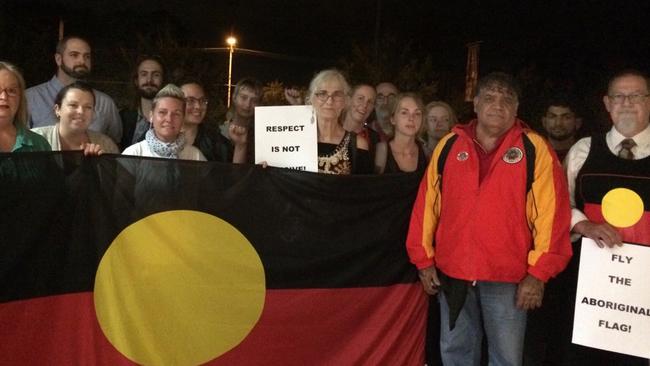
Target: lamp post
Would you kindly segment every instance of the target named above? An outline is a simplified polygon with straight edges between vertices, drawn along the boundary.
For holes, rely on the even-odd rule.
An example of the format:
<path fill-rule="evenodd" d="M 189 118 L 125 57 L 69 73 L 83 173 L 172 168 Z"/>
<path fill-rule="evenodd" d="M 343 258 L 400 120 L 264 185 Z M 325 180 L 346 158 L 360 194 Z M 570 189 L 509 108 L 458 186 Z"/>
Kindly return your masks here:
<path fill-rule="evenodd" d="M 227 105 L 228 109 L 230 107 L 231 99 L 231 93 L 232 71 L 232 63 L 234 48 L 237 43 L 237 39 L 233 36 L 229 36 L 226 40 L 227 45 L 228 43 L 229 49 L 229 58 L 228 81 L 228 94 Z"/>

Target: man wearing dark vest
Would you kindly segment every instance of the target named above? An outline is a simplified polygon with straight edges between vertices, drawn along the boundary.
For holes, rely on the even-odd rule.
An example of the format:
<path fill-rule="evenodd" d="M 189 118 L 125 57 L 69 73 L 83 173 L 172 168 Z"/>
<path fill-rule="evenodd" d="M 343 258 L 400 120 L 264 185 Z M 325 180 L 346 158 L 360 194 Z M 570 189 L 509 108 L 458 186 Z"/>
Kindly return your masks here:
<path fill-rule="evenodd" d="M 612 247 L 627 242 L 650 245 L 650 159 L 650 94 L 647 76 L 637 70 L 625 70 L 615 75 L 609 82 L 607 95 L 602 98 L 606 108 L 610 115 L 613 125 L 607 133 L 581 139 L 570 150 L 565 161 L 572 208 L 572 231 L 576 237 L 579 235 L 593 239 L 601 247 L 605 246 Z M 645 211 L 638 223 L 626 228 L 617 228 L 605 221 L 601 209 L 601 203 L 605 194 L 616 188 L 627 188 L 639 195 L 644 203 Z M 566 364 L 632 364 L 647 365 L 647 361 L 618 354 L 573 345 L 574 350 L 567 352 L 567 357 L 575 358 Z"/>
<path fill-rule="evenodd" d="M 519 89 L 513 77 L 503 73 L 491 73 L 479 81 L 473 105 L 478 118 L 465 125 L 457 125 L 436 147 L 414 203 L 406 245 L 411 262 L 419 269 L 419 276 L 425 292 L 432 295 L 439 292 L 441 323 L 441 352 L 443 365 L 480 365 L 482 337 L 487 337 L 489 365 L 522 365 L 527 311 L 541 306 L 546 281 L 564 269 L 571 255 L 569 236 L 570 209 L 567 188 L 561 165 L 547 142 L 516 117 L 518 105 Z"/>

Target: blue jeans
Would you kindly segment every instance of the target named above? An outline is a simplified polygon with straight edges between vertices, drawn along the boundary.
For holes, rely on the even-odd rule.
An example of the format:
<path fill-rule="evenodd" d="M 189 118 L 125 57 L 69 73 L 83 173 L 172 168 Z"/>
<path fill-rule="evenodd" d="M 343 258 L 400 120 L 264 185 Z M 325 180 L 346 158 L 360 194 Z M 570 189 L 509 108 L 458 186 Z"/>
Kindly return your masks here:
<path fill-rule="evenodd" d="M 484 332 L 487 337 L 489 366 L 517 366 L 522 364 L 524 339 L 526 324 L 526 311 L 521 310 L 516 307 L 516 298 L 517 284 L 494 282 L 477 282 L 475 286 L 471 286 L 468 290 L 466 299 L 453 330 L 449 331 L 449 310 L 444 294 L 440 291 L 441 337 L 441 353 L 443 364 L 447 366 L 476 366 L 480 365 L 482 339 Z"/>

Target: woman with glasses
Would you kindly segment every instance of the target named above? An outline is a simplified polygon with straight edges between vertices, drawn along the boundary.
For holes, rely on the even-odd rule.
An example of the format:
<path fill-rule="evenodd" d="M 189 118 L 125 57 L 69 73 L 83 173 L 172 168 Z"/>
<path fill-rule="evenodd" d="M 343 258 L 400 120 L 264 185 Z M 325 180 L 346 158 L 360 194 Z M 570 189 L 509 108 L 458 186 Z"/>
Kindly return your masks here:
<path fill-rule="evenodd" d="M 0 61 L 0 152 L 16 152 L 51 151 L 50 144 L 41 136 L 28 130 L 27 125 L 27 102 L 25 94 L 25 84 L 24 79 L 17 67 L 10 63 Z"/>
<path fill-rule="evenodd" d="M 346 131 L 342 125 L 342 113 L 348 102 L 350 88 L 344 76 L 338 70 L 324 70 L 317 74 L 310 83 L 307 99 L 307 103 L 313 105 L 318 128 L 318 165 L 319 173 L 332 174 L 363 174 L 372 172 L 367 141 L 353 132 Z"/>
<path fill-rule="evenodd" d="M 433 101 L 426 105 L 424 112 L 425 119 L 426 119 L 425 128 L 421 136 L 423 142 L 423 146 L 426 156 L 430 157 L 435 147 L 442 137 L 449 133 L 454 125 L 458 123 L 456 115 L 454 111 L 449 104 L 441 101 Z"/>
<path fill-rule="evenodd" d="M 423 173 L 427 164 L 427 160 L 422 147 L 417 139 L 423 127 L 423 104 L 419 96 L 413 93 L 403 93 L 398 95 L 392 106 L 390 117 L 390 123 L 393 129 L 392 136 L 388 142 L 380 142 L 377 146 L 375 162 L 375 172 L 379 174 L 388 173 L 411 172 L 419 172 Z"/>
<path fill-rule="evenodd" d="M 93 117 L 95 102 L 95 96 L 91 86 L 78 80 L 61 89 L 56 96 L 54 110 L 58 120 L 55 125 L 35 128 L 31 130 L 46 138 L 53 151 L 77 150 L 81 149 L 88 153 L 96 154 L 105 153 L 119 153 L 119 149 L 112 139 L 106 135 L 88 129 Z"/>
<path fill-rule="evenodd" d="M 186 143 L 195 146 L 201 151 L 208 161 L 230 162 L 243 163 L 246 157 L 246 146 L 239 143 L 239 139 L 232 139 L 235 144 L 234 150 L 230 141 L 223 136 L 217 126 L 209 123 L 205 118 L 207 113 L 208 101 L 203 88 L 197 81 L 187 81 L 182 84 L 181 88 L 185 96 L 185 115 L 183 127 L 183 131 Z"/>

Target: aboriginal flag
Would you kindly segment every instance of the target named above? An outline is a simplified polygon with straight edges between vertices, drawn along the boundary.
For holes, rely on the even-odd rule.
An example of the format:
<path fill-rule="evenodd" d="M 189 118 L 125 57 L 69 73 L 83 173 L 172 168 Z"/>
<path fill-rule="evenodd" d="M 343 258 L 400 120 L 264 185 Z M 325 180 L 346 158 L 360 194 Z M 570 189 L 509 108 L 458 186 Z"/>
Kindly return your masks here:
<path fill-rule="evenodd" d="M 330 176 L 255 166 L 140 158 L 111 155 L 87 158 L 78 152 L 0 154 L 0 363 L 15 365 L 121 365 L 144 364 L 167 365 L 203 364 L 218 365 L 365 365 L 423 365 L 427 301 L 404 249 L 409 215 L 420 177 L 416 175 L 372 176 Z"/>
<path fill-rule="evenodd" d="M 592 136 L 590 153 L 579 173 L 576 182 L 576 204 L 591 221 L 598 223 L 606 222 L 615 227 L 625 242 L 650 245 L 650 158 L 634 160 L 622 159 L 612 154 L 607 145 L 605 134 Z"/>

